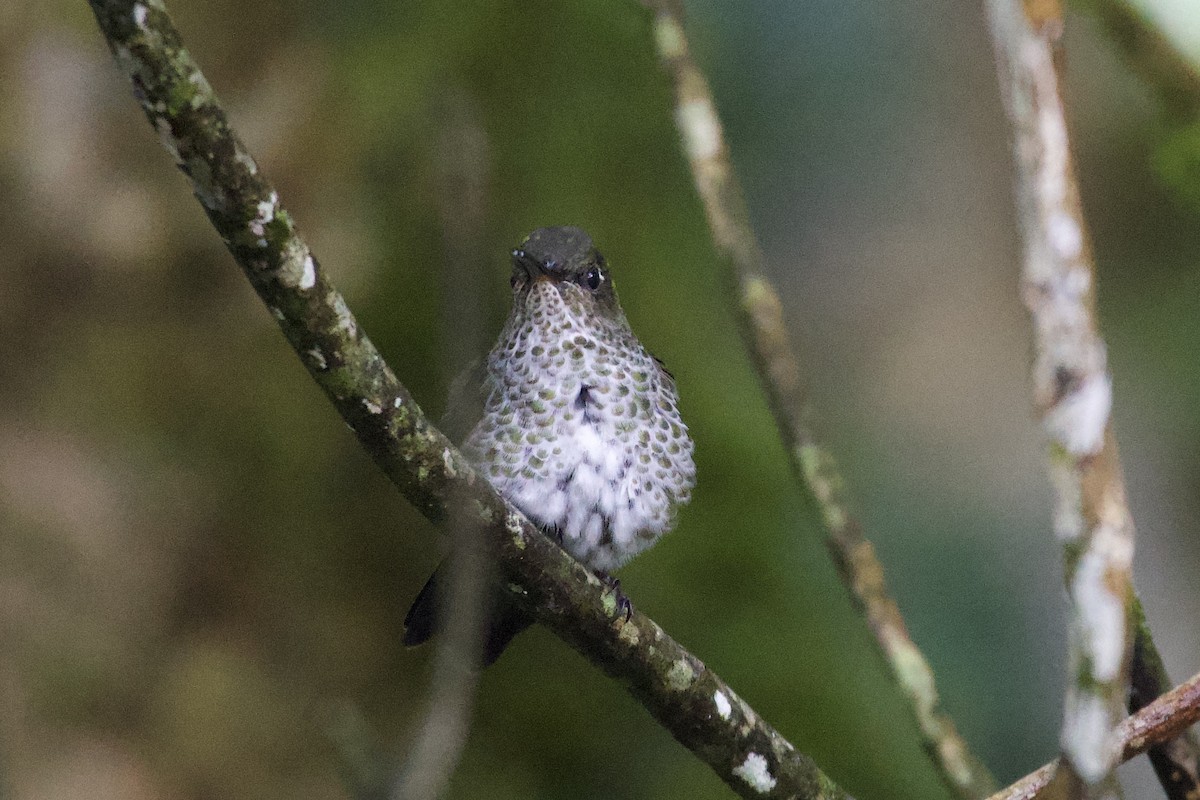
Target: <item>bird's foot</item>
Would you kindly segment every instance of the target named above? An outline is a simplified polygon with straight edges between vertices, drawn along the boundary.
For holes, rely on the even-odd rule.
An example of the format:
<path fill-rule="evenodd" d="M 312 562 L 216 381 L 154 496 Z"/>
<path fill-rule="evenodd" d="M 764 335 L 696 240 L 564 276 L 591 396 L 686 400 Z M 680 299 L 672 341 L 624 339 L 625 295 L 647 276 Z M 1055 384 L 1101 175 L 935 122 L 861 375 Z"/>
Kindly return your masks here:
<path fill-rule="evenodd" d="M 602 570 L 596 570 L 596 575 L 606 587 L 606 590 L 613 593 L 616 601 L 616 608 L 619 614 L 623 614 L 626 623 L 631 619 L 633 611 L 632 603 L 621 589 L 621 580 Z"/>

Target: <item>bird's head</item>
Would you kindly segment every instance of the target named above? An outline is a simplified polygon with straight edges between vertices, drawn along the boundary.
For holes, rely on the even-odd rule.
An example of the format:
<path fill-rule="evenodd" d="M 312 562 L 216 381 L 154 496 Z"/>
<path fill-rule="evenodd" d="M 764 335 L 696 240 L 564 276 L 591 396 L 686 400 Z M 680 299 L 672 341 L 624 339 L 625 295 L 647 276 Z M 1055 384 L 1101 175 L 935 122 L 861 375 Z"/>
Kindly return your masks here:
<path fill-rule="evenodd" d="M 624 320 L 606 262 L 586 232 L 576 227 L 561 226 L 535 229 L 512 253 L 514 306 L 544 302 L 542 292 L 554 291 L 565 306 L 585 315 L 596 315 L 611 321 Z"/>

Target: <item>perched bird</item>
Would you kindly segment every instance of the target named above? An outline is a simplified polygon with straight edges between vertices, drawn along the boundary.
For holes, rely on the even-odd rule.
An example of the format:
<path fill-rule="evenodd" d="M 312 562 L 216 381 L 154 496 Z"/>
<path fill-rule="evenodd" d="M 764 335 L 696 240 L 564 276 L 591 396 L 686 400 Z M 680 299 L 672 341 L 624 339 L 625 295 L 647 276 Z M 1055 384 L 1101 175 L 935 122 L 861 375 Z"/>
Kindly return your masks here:
<path fill-rule="evenodd" d="M 639 342 L 620 307 L 607 263 L 585 232 L 572 226 L 536 229 L 512 254 L 512 310 L 478 378 L 453 393 L 448 425 L 466 433 L 460 448 L 497 491 L 578 560 L 604 577 L 656 541 L 672 526 L 677 508 L 689 500 L 694 481 L 693 444 L 681 419 L 674 377 Z M 405 620 L 405 645 L 425 642 L 436 631 L 436 572 L 416 599 Z M 530 620 L 508 605 L 493 610 L 482 660 L 490 664 Z"/>

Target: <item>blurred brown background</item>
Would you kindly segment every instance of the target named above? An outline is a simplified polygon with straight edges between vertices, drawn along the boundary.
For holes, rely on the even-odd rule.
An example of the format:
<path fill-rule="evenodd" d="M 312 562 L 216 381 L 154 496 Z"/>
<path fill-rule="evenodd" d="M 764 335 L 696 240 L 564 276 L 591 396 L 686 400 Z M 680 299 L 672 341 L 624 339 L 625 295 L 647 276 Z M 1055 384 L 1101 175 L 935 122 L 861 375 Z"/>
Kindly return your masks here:
<path fill-rule="evenodd" d="M 0 685 L 0 796 L 21 800 L 92 798 L 346 798 L 329 738 L 346 714 L 361 716 L 390 751 L 402 755 L 423 702 L 430 653 L 399 647 L 400 619 L 443 547 L 438 536 L 378 474 L 288 349 L 144 122 L 82 1 L 0 2 Z M 429 412 L 440 413 L 450 375 L 493 338 L 507 307 L 507 251 L 537 225 L 581 224 L 611 260 L 632 325 L 676 375 L 698 450 L 700 485 L 677 531 L 621 573 L 627 593 L 848 789 L 861 798 L 943 798 L 794 487 L 733 326 L 671 122 L 666 81 L 654 62 L 647 19 L 632 1 L 302 0 L 296 3 L 177 0 L 169 6 L 192 51 L 358 318 Z M 948 711 L 1003 781 L 1021 776 L 1054 755 L 1063 671 L 1063 600 L 1040 442 L 1028 404 L 1028 325 L 1019 302 L 1008 146 L 980 4 L 935 0 L 880 3 L 690 2 L 693 47 L 710 74 L 739 170 L 821 414 L 916 639 L 934 664 Z M 1151 167 L 1169 128 L 1088 14 L 1075 15 L 1066 40 L 1075 143 L 1100 269 L 1100 306 L 1116 383 L 1116 420 L 1140 537 L 1136 579 L 1173 677 L 1182 680 L 1200 665 L 1197 519 L 1200 496 L 1200 224 Z M 452 790 L 455 798 L 725 798 L 729 792 L 620 689 L 540 629 L 524 636 L 482 681 L 474 728 Z M 1200 42 L 1200 13 L 1181 3 L 1159 7 L 1184 42 Z M 1146 766 L 1124 768 L 1130 798 L 1156 797 Z M 476 326 L 445 324 L 461 308 L 477 309 Z"/>

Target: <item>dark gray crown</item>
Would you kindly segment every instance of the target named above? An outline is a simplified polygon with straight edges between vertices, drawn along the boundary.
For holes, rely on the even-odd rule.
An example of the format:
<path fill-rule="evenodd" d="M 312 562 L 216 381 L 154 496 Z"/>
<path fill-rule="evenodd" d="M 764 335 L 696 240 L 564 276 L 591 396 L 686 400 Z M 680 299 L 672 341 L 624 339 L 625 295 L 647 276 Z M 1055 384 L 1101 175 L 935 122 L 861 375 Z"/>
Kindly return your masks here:
<path fill-rule="evenodd" d="M 513 253 L 514 264 L 527 267 L 532 266 L 550 275 L 565 277 L 584 273 L 602 260 L 589 235 L 580 228 L 571 226 L 538 228 L 531 233 Z"/>

